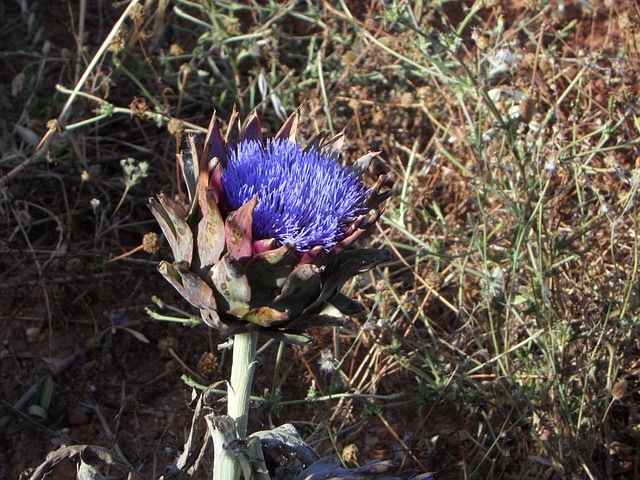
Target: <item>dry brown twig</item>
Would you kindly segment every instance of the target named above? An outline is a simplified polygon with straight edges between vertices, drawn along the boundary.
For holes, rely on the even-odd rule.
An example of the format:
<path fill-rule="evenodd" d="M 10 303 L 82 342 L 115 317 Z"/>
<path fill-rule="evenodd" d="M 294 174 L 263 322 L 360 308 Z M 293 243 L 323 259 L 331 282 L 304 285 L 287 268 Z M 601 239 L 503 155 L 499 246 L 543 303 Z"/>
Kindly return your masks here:
<path fill-rule="evenodd" d="M 121 26 L 128 17 L 134 6 L 138 4 L 140 0 L 132 0 L 114 25 L 80 78 L 73 89 L 62 110 L 58 117 L 47 122 L 47 131 L 40 140 L 33 153 L 10 171 L 4 176 L 0 178 L 0 187 L 4 186 L 32 163 L 40 159 L 46 154 L 51 143 L 58 134 L 64 131 L 65 123 L 79 92 L 83 89 L 86 82 L 104 55 L 108 50 L 111 43 L 118 33 Z"/>

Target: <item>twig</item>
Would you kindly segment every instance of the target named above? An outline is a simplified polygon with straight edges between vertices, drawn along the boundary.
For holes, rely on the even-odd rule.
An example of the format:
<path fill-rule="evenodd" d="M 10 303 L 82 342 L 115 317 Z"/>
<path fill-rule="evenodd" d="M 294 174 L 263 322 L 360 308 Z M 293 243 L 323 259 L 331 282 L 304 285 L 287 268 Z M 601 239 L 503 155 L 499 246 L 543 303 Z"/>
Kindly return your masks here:
<path fill-rule="evenodd" d="M 61 373 L 67 368 L 75 363 L 82 352 L 80 351 L 76 351 L 70 356 L 60 361 L 51 372 L 51 376 L 55 377 Z M 13 408 L 19 411 L 25 407 L 36 394 L 38 389 L 38 382 L 36 382 L 20 397 L 13 406 Z M 0 420 L 0 428 L 3 429 L 7 427 L 12 417 L 5 417 Z"/>
<path fill-rule="evenodd" d="M 48 129 L 38 144 L 34 153 L 20 164 L 15 167 L 0 179 L 0 187 L 3 186 L 33 162 L 39 159 L 45 154 L 55 135 L 61 131 L 76 97 L 101 59 L 108 49 L 112 41 L 116 36 L 121 26 L 129 15 L 129 13 L 134 6 L 139 3 L 139 0 L 132 0 L 120 17 L 116 22 L 89 64 L 81 77 L 76 84 L 71 95 L 67 100 L 58 118 L 48 123 Z"/>

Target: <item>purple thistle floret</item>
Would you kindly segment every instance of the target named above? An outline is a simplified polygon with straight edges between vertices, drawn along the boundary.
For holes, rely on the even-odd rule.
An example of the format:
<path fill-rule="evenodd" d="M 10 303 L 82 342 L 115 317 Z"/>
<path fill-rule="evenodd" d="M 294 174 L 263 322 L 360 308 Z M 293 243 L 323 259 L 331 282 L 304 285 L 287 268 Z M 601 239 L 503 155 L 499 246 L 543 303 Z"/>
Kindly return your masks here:
<path fill-rule="evenodd" d="M 253 239 L 274 239 L 278 245 L 294 244 L 298 252 L 305 252 L 317 245 L 328 249 L 340 241 L 347 225 L 353 218 L 366 209 L 365 200 L 366 189 L 350 168 L 340 166 L 334 158 L 323 156 L 313 147 L 305 151 L 297 144 L 284 139 L 268 140 L 265 148 L 258 140 L 243 140 L 228 151 L 227 164 L 222 173 L 225 200 L 228 207 L 234 210 L 247 203 L 257 193 L 258 202 L 253 214 Z"/>

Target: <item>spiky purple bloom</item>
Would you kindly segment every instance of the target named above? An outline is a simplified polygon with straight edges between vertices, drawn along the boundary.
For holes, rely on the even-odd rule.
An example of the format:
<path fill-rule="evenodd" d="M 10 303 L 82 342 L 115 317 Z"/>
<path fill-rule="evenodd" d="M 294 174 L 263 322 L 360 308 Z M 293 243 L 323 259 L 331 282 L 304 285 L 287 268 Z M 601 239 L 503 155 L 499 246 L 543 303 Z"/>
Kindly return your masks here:
<path fill-rule="evenodd" d="M 283 138 L 267 141 L 265 148 L 259 141 L 247 140 L 237 143 L 236 148 L 229 148 L 226 167 L 222 170 L 222 181 L 225 199 L 229 208 L 235 210 L 248 202 L 257 194 L 258 202 L 253 215 L 253 238 L 258 239 L 274 239 L 278 245 L 294 244 L 298 252 L 305 252 L 316 245 L 328 249 L 340 241 L 347 225 L 365 209 L 366 189 L 350 168 L 340 166 L 334 158 L 321 155 L 316 148 L 302 150 L 300 146 Z"/>
<path fill-rule="evenodd" d="M 194 137 L 189 137 L 190 155 L 178 155 L 188 195 L 188 204 L 161 193 L 148 203 L 172 250 L 174 261 L 163 260 L 157 268 L 179 293 L 199 310 L 204 321 L 226 337 L 257 330 L 273 338 L 304 345 L 310 339 L 302 333 L 313 327 L 344 325 L 346 317 L 361 310 L 361 306 L 342 293 L 341 289 L 351 278 L 389 260 L 389 254 L 386 250 L 355 248 L 355 243 L 377 220 L 382 212 L 381 204 L 390 194 L 390 177 L 382 175 L 368 188 L 359 179 L 379 152 L 368 152 L 344 168 L 336 161 L 344 141 L 343 132 L 330 137 L 321 132 L 303 148 L 296 139 L 299 115 L 298 110 L 289 116 L 273 139 L 264 143 L 259 118 L 253 113 L 243 127 L 236 112 L 232 113 L 226 137 L 222 136 L 216 114 L 212 116 L 202 152 L 198 150 Z"/>

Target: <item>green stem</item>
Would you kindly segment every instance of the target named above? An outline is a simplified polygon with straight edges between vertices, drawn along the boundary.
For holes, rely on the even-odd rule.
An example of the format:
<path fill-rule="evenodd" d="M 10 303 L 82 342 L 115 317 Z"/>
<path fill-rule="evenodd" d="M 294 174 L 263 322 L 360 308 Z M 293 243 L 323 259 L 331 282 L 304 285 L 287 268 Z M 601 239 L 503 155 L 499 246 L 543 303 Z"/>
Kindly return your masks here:
<path fill-rule="evenodd" d="M 242 439 L 246 438 L 247 430 L 249 399 L 255 366 L 255 362 L 257 339 L 257 332 L 238 334 L 234 338 L 232 367 L 228 407 L 228 413 L 236 422 L 236 426 L 239 438 Z"/>
<path fill-rule="evenodd" d="M 237 334 L 234 338 L 232 366 L 230 383 L 228 389 L 228 414 L 236 423 L 237 435 L 239 439 L 245 439 L 247 434 L 249 399 L 255 366 L 255 362 L 257 339 L 257 332 Z M 240 463 L 230 455 L 220 455 L 216 454 L 213 479 L 218 480 L 238 480 L 240 473 Z"/>

